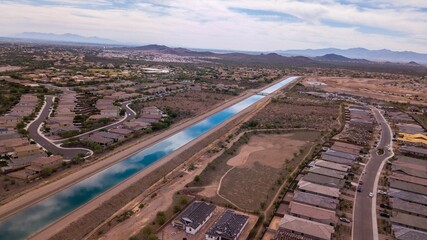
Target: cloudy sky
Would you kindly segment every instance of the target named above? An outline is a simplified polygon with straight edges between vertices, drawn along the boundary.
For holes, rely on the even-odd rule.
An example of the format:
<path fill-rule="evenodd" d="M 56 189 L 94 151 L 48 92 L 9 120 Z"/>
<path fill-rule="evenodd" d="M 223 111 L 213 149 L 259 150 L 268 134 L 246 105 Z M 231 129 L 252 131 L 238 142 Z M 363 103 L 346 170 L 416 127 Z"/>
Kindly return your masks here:
<path fill-rule="evenodd" d="M 335 47 L 339 48 L 362 47 L 373 49 L 409 50 L 427 53 L 427 0 L 421 0 L 303 0 L 299 1 L 291 0 L 150 0 L 143 1 L 129 0 L 33 0 L 0 0 L 0 36 L 10 36 L 22 32 L 73 33 L 88 36 L 96 36 L 124 42 L 131 42 L 144 44 L 153 43 L 184 47 L 244 50 L 269 50 Z"/>

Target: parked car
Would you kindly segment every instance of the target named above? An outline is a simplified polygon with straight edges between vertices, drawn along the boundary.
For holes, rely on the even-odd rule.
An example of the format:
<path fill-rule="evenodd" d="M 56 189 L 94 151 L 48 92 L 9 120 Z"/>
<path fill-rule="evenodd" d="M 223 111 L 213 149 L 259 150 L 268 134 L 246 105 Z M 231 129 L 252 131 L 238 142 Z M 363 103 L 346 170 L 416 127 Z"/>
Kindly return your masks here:
<path fill-rule="evenodd" d="M 382 203 L 380 205 L 381 208 L 390 209 L 392 208 L 387 204 L 383 203 Z"/>
<path fill-rule="evenodd" d="M 340 221 L 348 223 L 352 222 L 350 220 L 344 217 L 340 217 L 340 219 L 339 217 Z"/>
<path fill-rule="evenodd" d="M 359 185 L 363 185 L 363 181 L 359 181 Z"/>
<path fill-rule="evenodd" d="M 369 194 L 369 197 L 373 197 L 373 193 L 371 191 Z"/>
<path fill-rule="evenodd" d="M 362 187 L 360 186 L 357 187 L 357 192 L 362 192 Z"/>
<path fill-rule="evenodd" d="M 390 214 L 384 212 L 380 212 L 380 216 L 387 218 L 390 218 Z"/>
<path fill-rule="evenodd" d="M 378 194 L 383 195 L 387 195 L 387 192 L 386 192 L 382 190 L 378 190 Z"/>

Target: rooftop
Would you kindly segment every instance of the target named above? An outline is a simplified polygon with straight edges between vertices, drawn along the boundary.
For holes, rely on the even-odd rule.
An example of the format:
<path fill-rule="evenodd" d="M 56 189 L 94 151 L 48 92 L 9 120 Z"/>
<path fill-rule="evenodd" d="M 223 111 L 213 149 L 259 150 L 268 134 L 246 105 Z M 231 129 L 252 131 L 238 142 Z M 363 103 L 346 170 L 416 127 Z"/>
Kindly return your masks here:
<path fill-rule="evenodd" d="M 395 214 L 394 215 L 390 220 L 392 223 L 397 223 L 401 225 L 408 226 L 415 228 L 419 230 L 427 230 L 427 218 L 423 217 L 420 217 L 403 213 L 401 212 L 399 212 Z"/>
<path fill-rule="evenodd" d="M 315 193 L 323 195 L 337 198 L 340 196 L 340 192 L 338 188 L 329 187 L 317 184 L 316 184 L 302 180 L 300 180 L 298 184 L 298 189 L 299 189 L 303 191 Z"/>
<path fill-rule="evenodd" d="M 357 155 L 352 154 L 339 151 L 331 150 L 329 150 L 324 153 L 323 154 L 323 155 L 327 155 L 343 158 L 355 161 L 357 157 Z"/>
<path fill-rule="evenodd" d="M 321 167 L 315 167 L 317 166 L 313 167 L 309 170 L 310 173 L 314 173 L 317 174 L 331 177 L 340 179 L 344 179 L 346 175 L 346 173 L 343 173 L 343 172 L 330 169 Z"/>
<path fill-rule="evenodd" d="M 392 205 L 393 209 L 398 210 L 400 210 L 420 215 L 427 216 L 427 207 L 422 205 L 405 201 L 398 198 L 393 198 L 392 201 Z"/>
<path fill-rule="evenodd" d="M 427 196 L 425 195 L 415 193 L 402 190 L 393 188 L 389 188 L 388 192 L 387 192 L 390 197 L 395 198 L 399 198 L 404 200 L 422 204 L 427 205 Z"/>
<path fill-rule="evenodd" d="M 427 195 L 427 187 L 416 184 L 400 181 L 393 179 L 389 179 L 389 183 L 391 188 L 394 188 L 403 190 L 407 191 L 424 195 Z"/>
<path fill-rule="evenodd" d="M 212 227 L 205 233 L 212 236 L 219 236 L 223 239 L 233 239 L 237 237 L 241 232 L 247 223 L 249 217 L 245 215 L 234 213 L 236 212 L 229 210 L 225 210 L 222 214 Z"/>
<path fill-rule="evenodd" d="M 339 200 L 337 199 L 332 198 L 315 194 L 309 193 L 307 192 L 295 191 L 293 199 L 293 201 L 299 202 L 315 206 L 334 210 L 336 209 L 338 204 L 339 204 Z"/>
<path fill-rule="evenodd" d="M 292 201 L 290 204 L 290 212 L 292 215 L 303 216 L 303 217 L 315 220 L 323 221 L 327 221 L 332 223 L 336 223 L 337 219 L 336 212 L 334 211 L 308 205 Z"/>
<path fill-rule="evenodd" d="M 341 179 L 326 176 L 313 173 L 307 173 L 302 179 L 305 181 L 316 183 L 318 184 L 336 188 L 340 188 L 344 187 L 345 181 Z"/>
<path fill-rule="evenodd" d="M 182 212 L 176 219 L 177 220 L 182 220 L 188 223 L 188 225 L 194 229 L 197 229 L 216 208 L 214 205 L 206 203 L 202 201 L 195 201 Z"/>
<path fill-rule="evenodd" d="M 392 229 L 394 233 L 394 237 L 399 240 L 423 240 L 427 239 L 427 232 L 421 231 L 416 230 L 393 224 L 392 225 Z"/>
<path fill-rule="evenodd" d="M 290 231 L 298 232 L 307 235 L 319 238 L 320 239 L 331 239 L 331 237 L 334 232 L 334 227 L 324 224 L 304 219 L 296 217 L 289 215 L 285 215 L 281 220 L 280 224 L 280 228 L 289 230 Z"/>
<path fill-rule="evenodd" d="M 346 172 L 351 168 L 350 166 L 343 164 L 336 163 L 323 160 L 317 160 L 314 162 L 315 166 L 317 166 L 322 167 L 339 171 Z"/>

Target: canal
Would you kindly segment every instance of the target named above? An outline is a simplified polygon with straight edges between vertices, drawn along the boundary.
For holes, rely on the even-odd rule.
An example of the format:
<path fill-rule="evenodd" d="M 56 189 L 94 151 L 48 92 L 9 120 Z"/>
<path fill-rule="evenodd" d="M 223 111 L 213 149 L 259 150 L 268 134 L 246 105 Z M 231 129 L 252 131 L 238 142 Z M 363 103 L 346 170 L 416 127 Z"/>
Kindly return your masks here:
<path fill-rule="evenodd" d="M 262 91 L 262 95 L 253 95 L 229 107 L 224 109 L 185 129 L 127 158 L 122 161 L 79 182 L 11 216 L 0 223 L 0 239 L 5 240 L 11 240 L 24 239 L 35 233 L 76 209 L 120 183 L 155 162 L 159 160 L 232 117 L 268 95 L 294 81 L 298 77 L 289 77 Z"/>

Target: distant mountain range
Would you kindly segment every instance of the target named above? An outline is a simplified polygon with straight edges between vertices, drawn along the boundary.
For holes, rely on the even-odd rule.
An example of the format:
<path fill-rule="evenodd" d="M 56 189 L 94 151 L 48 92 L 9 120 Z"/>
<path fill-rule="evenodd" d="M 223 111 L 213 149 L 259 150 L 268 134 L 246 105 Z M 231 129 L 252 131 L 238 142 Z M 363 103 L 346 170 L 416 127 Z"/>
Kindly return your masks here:
<path fill-rule="evenodd" d="M 368 63 L 372 62 L 365 59 L 358 59 L 348 58 L 340 55 L 334 54 L 325 54 L 325 55 L 313 58 L 316 60 L 321 61 L 331 62 L 335 62 L 358 63 Z"/>
<path fill-rule="evenodd" d="M 323 56 L 328 54 L 332 54 L 339 55 L 349 58 L 356 59 L 365 59 L 373 61 L 381 61 L 400 62 L 409 63 L 407 62 L 427 63 L 427 54 L 418 53 L 409 51 L 393 51 L 385 49 L 379 50 L 370 50 L 363 48 L 337 49 L 338 48 L 327 48 L 323 49 L 317 49 L 295 50 L 279 50 L 274 52 L 286 56 L 301 56 L 312 57 Z"/>
<path fill-rule="evenodd" d="M 126 45 L 126 44 L 116 41 L 108 39 L 101 38 L 95 37 L 97 36 L 89 37 L 83 36 L 75 34 L 68 33 L 64 34 L 44 33 L 34 32 L 24 32 L 9 37 L 12 38 L 32 40 L 46 41 L 53 42 L 60 42 L 83 43 L 95 44 L 118 45 Z"/>
<path fill-rule="evenodd" d="M 408 51 L 393 51 L 385 49 L 379 50 L 370 50 L 363 48 L 340 49 L 334 48 L 295 50 L 278 50 L 271 53 L 265 53 L 254 51 L 213 50 L 192 49 L 180 48 L 171 48 L 166 46 L 154 44 L 135 48 L 141 50 L 154 50 L 172 54 L 200 56 L 215 56 L 219 55 L 230 59 L 248 61 L 252 62 L 254 60 L 262 62 L 277 62 L 291 60 L 295 60 L 298 62 L 312 62 L 313 60 L 321 62 L 363 63 L 370 63 L 370 61 L 393 62 L 407 63 L 409 65 L 427 64 L 427 54 L 419 53 Z M 14 40 L 42 41 L 47 42 L 90 44 L 117 45 L 122 46 L 137 46 L 137 44 L 131 43 L 125 43 L 109 39 L 101 38 L 95 36 L 89 37 L 69 33 L 63 34 L 32 32 L 25 32 L 7 37 L 1 37 L 1 39 Z M 283 58 L 281 57 L 298 57 L 296 58 Z M 248 55 L 255 56 L 251 59 Z"/>

